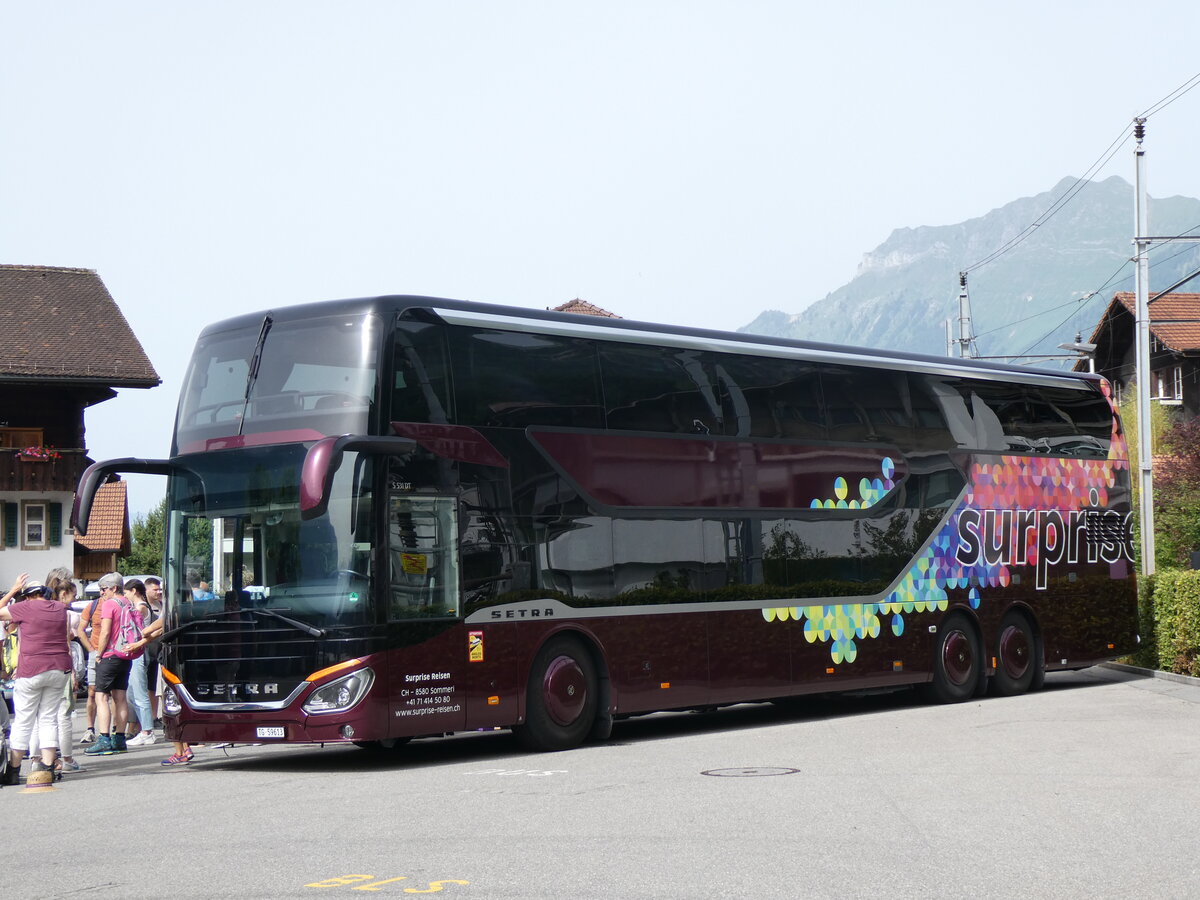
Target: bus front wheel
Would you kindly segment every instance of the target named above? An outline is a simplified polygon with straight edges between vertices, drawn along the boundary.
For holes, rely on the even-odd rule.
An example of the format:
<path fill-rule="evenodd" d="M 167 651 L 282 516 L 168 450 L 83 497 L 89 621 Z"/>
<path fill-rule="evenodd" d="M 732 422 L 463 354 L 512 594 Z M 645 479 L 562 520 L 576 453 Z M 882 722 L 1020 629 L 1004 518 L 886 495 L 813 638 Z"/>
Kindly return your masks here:
<path fill-rule="evenodd" d="M 928 694 L 931 699 L 944 703 L 965 701 L 973 696 L 979 683 L 983 664 L 979 638 L 970 620 L 962 613 L 951 613 L 939 628 L 934 650 L 933 668 L 934 674 L 933 681 L 928 687 Z"/>
<path fill-rule="evenodd" d="M 525 723 L 513 729 L 522 746 L 538 751 L 557 751 L 577 746 L 586 739 L 595 722 L 598 703 L 597 677 L 594 661 L 584 646 L 575 638 L 566 635 L 550 639 L 539 651 L 532 664 L 527 686 Z"/>

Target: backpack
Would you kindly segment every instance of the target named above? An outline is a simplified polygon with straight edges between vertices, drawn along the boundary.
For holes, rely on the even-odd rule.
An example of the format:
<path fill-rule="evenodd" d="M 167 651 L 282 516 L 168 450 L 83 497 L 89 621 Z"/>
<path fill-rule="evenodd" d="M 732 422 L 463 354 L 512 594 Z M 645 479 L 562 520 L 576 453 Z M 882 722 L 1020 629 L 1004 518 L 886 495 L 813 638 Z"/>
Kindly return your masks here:
<path fill-rule="evenodd" d="M 19 653 L 18 633 L 14 632 L 10 634 L 5 634 L 0 629 L 0 638 L 2 638 L 2 658 L 0 658 L 0 672 L 7 677 L 11 677 L 17 668 Z"/>
<path fill-rule="evenodd" d="M 139 649 L 131 652 L 127 648 L 134 642 L 141 640 L 143 627 L 141 615 L 134 605 L 122 596 L 114 598 L 120 609 L 119 615 L 114 622 L 114 632 L 113 641 L 110 647 L 112 654 L 120 658 L 130 660 L 136 659 L 142 655 L 144 649 Z"/>

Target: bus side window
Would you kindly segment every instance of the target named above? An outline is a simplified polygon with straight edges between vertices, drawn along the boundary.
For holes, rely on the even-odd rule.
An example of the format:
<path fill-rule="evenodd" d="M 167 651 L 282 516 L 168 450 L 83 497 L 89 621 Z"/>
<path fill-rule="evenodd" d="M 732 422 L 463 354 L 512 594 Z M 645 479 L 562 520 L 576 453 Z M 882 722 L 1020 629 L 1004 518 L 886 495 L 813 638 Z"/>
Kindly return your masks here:
<path fill-rule="evenodd" d="M 599 428 L 602 424 L 598 370 L 594 346 L 590 341 L 551 335 L 477 329 L 455 328 L 451 336 L 459 376 L 455 385 L 461 424 L 476 426 L 527 427 L 533 425 Z"/>
<path fill-rule="evenodd" d="M 389 591 L 388 620 L 458 615 L 460 584 L 458 562 L 458 531 L 455 498 L 392 493 L 389 499 L 388 521 Z"/>
<path fill-rule="evenodd" d="M 964 390 L 970 391 L 978 444 L 981 449 L 1010 450 L 1033 453 L 1078 452 L 1082 447 L 1085 451 L 1095 443 L 1094 455 L 1104 455 L 1107 451 L 1108 434 L 1100 427 L 1100 435 L 1081 432 L 1073 421 L 1070 412 L 1079 403 L 1086 409 L 1089 402 L 1106 403 L 1100 395 L 1082 391 L 984 381 L 965 382 Z M 1080 417 L 1096 419 L 1094 415 L 1085 414 Z M 1111 430 L 1111 414 L 1106 420 Z"/>
<path fill-rule="evenodd" d="M 727 355 L 720 357 L 715 367 L 727 416 L 726 434 L 751 437 L 825 440 L 826 433 L 821 404 L 819 379 L 815 365 L 809 362 L 774 358 Z"/>
<path fill-rule="evenodd" d="M 906 384 L 891 370 L 862 367 L 827 366 L 821 369 L 821 385 L 828 419 L 830 439 L 836 441 L 879 441 L 906 447 L 911 446 L 913 415 Z"/>
<path fill-rule="evenodd" d="M 682 433 L 722 434 L 724 430 L 723 415 L 704 354 L 696 351 L 606 343 L 599 343 L 607 426 L 613 429 Z"/>
<path fill-rule="evenodd" d="M 413 321 L 399 321 L 396 328 L 392 379 L 391 421 L 447 424 L 453 420 L 453 410 L 450 401 L 448 366 L 444 330 L 441 326 Z"/>
<path fill-rule="evenodd" d="M 913 448 L 921 450 L 944 450 L 969 445 L 972 434 L 971 418 L 962 395 L 954 387 L 945 385 L 939 377 L 920 373 L 907 373 L 908 390 L 912 411 L 913 433 Z"/>

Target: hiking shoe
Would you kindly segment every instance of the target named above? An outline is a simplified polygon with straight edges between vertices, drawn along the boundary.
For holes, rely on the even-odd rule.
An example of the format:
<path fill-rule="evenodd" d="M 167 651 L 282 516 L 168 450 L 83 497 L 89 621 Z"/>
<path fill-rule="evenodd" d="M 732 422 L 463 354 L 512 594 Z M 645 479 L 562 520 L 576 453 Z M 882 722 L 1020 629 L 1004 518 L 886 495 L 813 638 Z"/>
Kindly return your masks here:
<path fill-rule="evenodd" d="M 190 763 L 191 759 L 191 755 L 174 754 L 160 762 L 160 765 L 169 767 L 186 765 Z"/>
<path fill-rule="evenodd" d="M 81 739 L 80 743 L 87 744 L 94 743 L 96 740 L 96 735 L 93 728 L 88 728 Z"/>
<path fill-rule="evenodd" d="M 112 736 L 112 748 L 114 752 L 119 753 L 127 752 L 127 740 L 125 734 L 118 734 Z"/>
<path fill-rule="evenodd" d="M 95 742 L 84 751 L 85 755 L 111 755 L 116 752 L 110 736 L 102 733 L 95 741 Z"/>
<path fill-rule="evenodd" d="M 155 743 L 156 737 L 152 731 L 144 731 L 127 741 L 127 746 L 131 747 L 146 746 Z"/>
<path fill-rule="evenodd" d="M 189 763 L 194 757 L 194 753 L 190 745 L 185 750 L 183 755 Z"/>

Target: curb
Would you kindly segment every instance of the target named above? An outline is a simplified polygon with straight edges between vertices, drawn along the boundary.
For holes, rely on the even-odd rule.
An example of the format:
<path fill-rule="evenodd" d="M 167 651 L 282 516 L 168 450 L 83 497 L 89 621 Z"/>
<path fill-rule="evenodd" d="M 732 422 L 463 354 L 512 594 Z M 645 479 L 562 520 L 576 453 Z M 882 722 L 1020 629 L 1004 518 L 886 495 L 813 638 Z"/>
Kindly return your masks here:
<path fill-rule="evenodd" d="M 1100 663 L 1101 667 L 1123 672 L 1139 675 L 1146 677 L 1151 677 L 1191 686 L 1200 686 L 1200 678 L 1179 674 L 1144 668 L 1113 662 Z"/>

